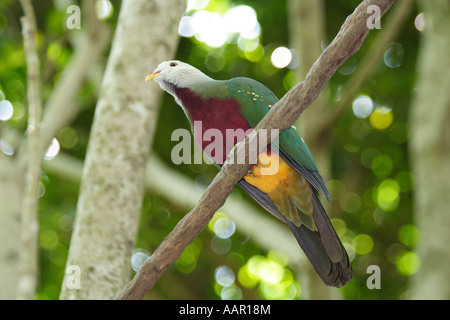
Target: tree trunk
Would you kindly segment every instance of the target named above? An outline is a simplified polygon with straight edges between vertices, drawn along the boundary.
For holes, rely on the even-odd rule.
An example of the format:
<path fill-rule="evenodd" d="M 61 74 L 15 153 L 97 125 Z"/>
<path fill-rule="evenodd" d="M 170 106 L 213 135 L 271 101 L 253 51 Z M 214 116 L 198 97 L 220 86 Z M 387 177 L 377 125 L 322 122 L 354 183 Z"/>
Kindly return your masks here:
<path fill-rule="evenodd" d="M 0 300 L 12 299 L 16 299 L 19 280 L 20 279 L 19 266 L 19 255 L 21 243 L 20 240 L 22 203 L 24 186 L 24 173 L 23 175 L 24 166 L 20 165 L 16 158 L 9 158 L 3 154 L 0 154 L 0 248 Z"/>
<path fill-rule="evenodd" d="M 123 0 L 115 36 L 94 118 L 83 174 L 75 224 L 67 265 L 67 272 L 73 266 L 80 271 L 80 287 L 71 278 L 77 274 L 66 273 L 60 299 L 105 299 L 114 297 L 128 282 L 130 274 L 130 259 L 138 228 L 143 193 L 146 159 L 156 126 L 157 114 L 161 91 L 155 86 L 144 82 L 144 78 L 162 61 L 174 56 L 178 37 L 177 33 L 178 23 L 185 6 L 185 0 Z"/>
<path fill-rule="evenodd" d="M 450 51 L 450 22 L 448 18 L 450 14 L 450 3 L 446 0 L 427 1 L 423 0 L 419 2 L 425 15 L 425 28 L 418 57 L 417 88 L 414 101 L 411 108 L 410 123 L 410 151 L 412 170 L 415 179 L 414 184 L 414 215 L 416 223 L 421 232 L 421 239 L 416 250 L 421 265 L 419 270 L 411 279 L 410 299 L 450 299 L 449 271 L 450 259 L 450 249 L 448 242 L 450 231 L 450 224 L 449 219 L 450 205 L 447 199 L 450 192 L 450 129 L 448 123 L 450 116 L 450 61 L 448 55 Z"/>
<path fill-rule="evenodd" d="M 34 141 L 35 146 L 39 145 L 40 155 L 31 156 L 26 147 L 29 140 L 16 133 L 7 126 L 1 128 L 5 136 L 10 136 L 15 150 L 14 155 L 10 157 L 0 154 L 0 218 L 0 299 L 34 299 L 35 284 L 39 283 L 35 278 L 38 274 L 35 256 L 37 244 L 36 234 L 38 230 L 37 221 L 28 220 L 28 229 L 21 216 L 25 202 L 24 195 L 28 189 L 25 178 L 28 160 L 42 158 L 46 151 L 52 139 L 61 128 L 69 124 L 78 112 L 78 107 L 74 99 L 85 79 L 87 71 L 103 52 L 109 42 L 109 29 L 98 20 L 95 14 L 95 2 L 91 0 L 83 0 L 82 5 L 84 13 L 82 21 L 86 21 L 80 45 L 74 45 L 75 50 L 70 62 L 63 71 L 46 104 L 43 122 L 39 132 L 39 142 Z M 21 245 L 20 238 L 23 242 L 24 235 L 28 236 L 26 245 Z M 22 267 L 19 258 L 22 254 Z M 26 268 L 34 271 L 24 272 Z M 26 3 L 29 12 L 30 6 Z"/>

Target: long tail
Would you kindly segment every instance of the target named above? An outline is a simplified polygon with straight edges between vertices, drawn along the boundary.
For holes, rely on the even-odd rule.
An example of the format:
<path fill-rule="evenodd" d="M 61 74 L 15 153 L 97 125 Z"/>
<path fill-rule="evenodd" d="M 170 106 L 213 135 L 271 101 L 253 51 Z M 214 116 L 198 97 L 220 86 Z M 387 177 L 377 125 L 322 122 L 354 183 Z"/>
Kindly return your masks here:
<path fill-rule="evenodd" d="M 343 286 L 352 279 L 352 270 L 347 253 L 336 233 L 320 201 L 314 192 L 313 199 L 313 218 L 318 230 L 319 231 L 313 231 L 308 228 L 304 224 L 298 227 L 286 219 L 286 221 L 295 237 L 303 250 L 311 262 L 316 272 L 327 285 L 337 287 Z"/>
<path fill-rule="evenodd" d="M 263 207 L 275 217 L 288 224 L 292 232 L 303 250 L 311 262 L 314 268 L 325 284 L 332 286 L 339 287 L 343 286 L 352 279 L 352 269 L 346 251 L 338 237 L 322 205 L 315 192 L 312 193 L 313 213 L 313 219 L 318 231 L 313 231 L 304 224 L 298 227 L 291 222 L 282 214 L 278 210 L 275 204 L 269 198 L 266 194 L 242 179 L 238 184 L 247 192 Z"/>

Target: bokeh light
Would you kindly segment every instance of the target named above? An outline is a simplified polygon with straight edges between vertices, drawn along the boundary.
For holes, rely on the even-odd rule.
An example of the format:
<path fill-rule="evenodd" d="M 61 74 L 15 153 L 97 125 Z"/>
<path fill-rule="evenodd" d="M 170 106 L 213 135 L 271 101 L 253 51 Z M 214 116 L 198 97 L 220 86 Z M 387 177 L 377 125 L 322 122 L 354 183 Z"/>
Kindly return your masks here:
<path fill-rule="evenodd" d="M 187 2 L 187 6 L 186 11 L 195 10 L 199 10 L 205 8 L 208 4 L 209 0 L 188 0 Z"/>
<path fill-rule="evenodd" d="M 386 107 L 378 107 L 372 112 L 370 116 L 369 121 L 372 127 L 378 130 L 382 130 L 386 129 L 390 127 L 393 121 L 393 114 L 391 109 Z"/>
<path fill-rule="evenodd" d="M 239 48 L 244 52 L 251 52 L 253 51 L 258 47 L 259 43 L 259 38 L 249 39 L 243 37 L 239 37 L 237 43 Z"/>
<path fill-rule="evenodd" d="M 425 28 L 425 19 L 423 11 L 422 13 L 419 13 L 416 17 L 414 23 L 417 30 L 423 32 Z"/>
<path fill-rule="evenodd" d="M 258 44 L 254 50 L 250 51 L 245 51 L 250 49 L 251 48 L 247 45 L 249 44 L 245 44 L 244 49 L 243 48 L 245 58 L 250 61 L 256 63 L 261 62 L 264 57 L 264 47 L 258 42 Z"/>
<path fill-rule="evenodd" d="M 191 37 L 195 35 L 194 22 L 194 18 L 191 16 L 183 16 L 180 21 L 178 30 L 178 34 L 183 37 Z"/>
<path fill-rule="evenodd" d="M 0 150 L 5 154 L 10 156 L 14 154 L 14 149 L 8 142 L 3 139 L 0 139 Z"/>
<path fill-rule="evenodd" d="M 374 246 L 374 244 L 373 240 L 371 236 L 367 234 L 359 234 L 353 239 L 352 244 L 353 247 L 355 251 L 358 255 L 364 255 L 369 254 L 372 250 Z"/>
<path fill-rule="evenodd" d="M 401 66 L 403 62 L 405 51 L 404 53 L 404 48 L 401 44 L 397 43 L 393 43 L 388 46 L 388 47 L 385 52 L 384 57 L 384 61 L 387 66 L 391 68 L 397 68 Z"/>
<path fill-rule="evenodd" d="M 208 54 L 205 59 L 205 65 L 207 69 L 213 72 L 218 72 L 224 68 L 226 63 L 225 57 L 221 54 L 216 53 L 218 52 L 213 51 Z"/>
<path fill-rule="evenodd" d="M 223 217 L 225 218 L 220 218 L 215 222 L 214 227 L 214 231 L 217 237 L 224 239 L 231 237 L 234 233 L 236 229 L 234 221 L 230 219 Z"/>
<path fill-rule="evenodd" d="M 131 265 L 132 269 L 136 272 L 140 271 L 139 270 L 148 258 L 149 258 L 150 254 L 147 250 L 140 248 L 135 250 L 134 250 L 131 257 Z"/>
<path fill-rule="evenodd" d="M 211 240 L 211 248 L 216 254 L 223 255 L 227 254 L 231 249 L 231 240 L 228 238 L 219 238 L 218 236 L 214 236 Z"/>
<path fill-rule="evenodd" d="M 230 237 L 235 233 L 236 227 L 234 221 L 229 218 L 224 212 L 217 211 L 213 217 L 208 224 L 208 229 L 214 233 L 214 235 L 210 243 L 212 250 L 217 254 L 223 255 L 229 252 L 232 246 Z"/>
<path fill-rule="evenodd" d="M 7 121 L 13 116 L 13 112 L 14 112 L 13 106 L 10 101 L 6 100 L 0 100 L 0 121 Z"/>
<path fill-rule="evenodd" d="M 239 269 L 238 276 L 238 281 L 244 286 L 248 288 L 252 288 L 256 286 L 259 283 L 260 279 L 259 277 L 249 270 L 248 263 L 241 268 Z"/>
<path fill-rule="evenodd" d="M 376 200 L 378 205 L 385 211 L 394 211 L 398 207 L 399 201 L 399 195 L 400 189 L 399 185 L 397 181 L 393 179 L 384 179 L 380 184 L 377 189 L 376 196 Z"/>
<path fill-rule="evenodd" d="M 217 48 L 222 46 L 226 41 L 228 35 L 228 31 L 224 20 L 222 16 L 216 12 L 212 12 L 204 10 L 200 10 L 193 14 L 192 27 L 195 32 L 194 34 L 197 40 L 205 43 L 211 47 Z"/>
<path fill-rule="evenodd" d="M 421 263 L 420 260 L 419 256 L 414 252 L 410 251 L 405 251 L 407 252 L 403 252 L 396 257 L 396 261 L 395 262 L 398 272 L 404 276 L 410 276 L 417 272 L 420 268 Z"/>
<path fill-rule="evenodd" d="M 45 248 L 43 249 L 51 250 L 55 248 L 59 242 L 58 235 L 55 231 L 51 230 L 45 230 L 39 234 L 39 243 L 40 247 Z"/>
<path fill-rule="evenodd" d="M 209 1 L 192 1 L 188 3 L 188 14 L 181 19 L 178 30 L 179 35 L 185 37 L 190 37 L 194 36 L 199 41 L 204 43 L 213 48 L 218 48 L 222 46 L 227 42 L 237 42 L 241 50 L 245 52 L 250 52 L 255 50 L 258 46 L 261 29 L 255 10 L 251 7 L 246 5 L 239 5 L 231 8 L 222 15 L 218 12 L 214 12 L 204 9 L 207 5 Z M 191 10 L 194 13 L 190 14 Z"/>
<path fill-rule="evenodd" d="M 61 45 L 58 41 L 54 41 L 50 43 L 47 49 L 47 58 L 51 61 L 55 63 L 57 63 L 59 59 L 61 56 L 63 49 Z"/>
<path fill-rule="evenodd" d="M 393 168 L 394 165 L 392 160 L 389 156 L 382 154 L 377 154 L 379 155 L 375 156 L 371 164 L 371 168 L 373 173 L 376 177 L 383 178 L 387 176 L 392 172 Z"/>
<path fill-rule="evenodd" d="M 242 292 L 240 288 L 235 284 L 236 276 L 233 270 L 229 267 L 225 265 L 221 265 L 216 268 L 214 274 L 214 278 L 216 282 L 214 287 L 216 294 L 220 296 L 222 300 L 237 300 L 242 299 Z"/>
<path fill-rule="evenodd" d="M 338 69 L 337 71 L 341 74 L 344 75 L 349 75 L 353 73 L 356 69 L 357 65 L 357 61 L 355 57 L 351 57 L 345 61 Z"/>
<path fill-rule="evenodd" d="M 275 250 L 269 250 L 269 251 L 267 254 L 267 258 L 271 260 L 276 262 L 282 266 L 287 266 L 289 261 L 287 256 L 283 253 Z"/>
<path fill-rule="evenodd" d="M 361 206 L 362 203 L 361 198 L 357 193 L 353 192 L 348 192 L 341 197 L 340 204 L 341 208 L 346 212 L 350 213 L 354 213 L 358 211 Z"/>
<path fill-rule="evenodd" d="M 63 148 L 69 149 L 73 148 L 78 144 L 79 140 L 78 134 L 76 130 L 74 128 L 68 127 L 64 127 L 66 128 L 62 128 L 58 134 L 58 140 Z"/>
<path fill-rule="evenodd" d="M 97 18 L 102 21 L 108 20 L 113 14 L 114 10 L 114 8 L 112 4 L 109 0 L 97 0 L 95 7 L 96 11 Z"/>
<path fill-rule="evenodd" d="M 72 216 L 68 215 L 61 215 L 58 220 L 58 225 L 61 230 L 67 232 L 72 231 L 73 227 L 74 220 Z"/>
<path fill-rule="evenodd" d="M 261 295 L 262 296 L 267 299 L 296 299 L 300 294 L 300 288 L 295 281 L 292 273 L 286 266 L 288 261 L 285 255 L 275 251 L 271 250 L 266 257 L 261 255 L 255 255 L 250 258 L 245 265 L 242 266 L 238 272 L 238 280 L 244 287 L 251 288 L 257 287 Z"/>
<path fill-rule="evenodd" d="M 55 138 L 53 138 L 51 143 L 45 154 L 44 159 L 46 160 L 50 160 L 56 157 L 58 154 L 60 150 L 60 145 L 57 139 Z"/>
<path fill-rule="evenodd" d="M 277 68 L 283 68 L 287 67 L 290 63 L 292 59 L 293 56 L 291 50 L 285 47 L 278 47 L 272 52 L 271 59 L 272 64 Z"/>
<path fill-rule="evenodd" d="M 228 10 L 224 17 L 228 32 L 233 33 L 239 33 L 241 37 L 249 39 L 253 39 L 258 37 L 261 31 L 260 26 L 257 20 L 257 16 L 255 11 L 252 7 L 245 5 L 239 5 Z"/>
<path fill-rule="evenodd" d="M 284 270 L 283 266 L 278 263 L 274 261 L 270 261 L 266 263 L 265 263 L 261 273 L 260 275 L 263 280 L 267 282 L 273 283 L 277 283 L 281 281 L 283 279 L 285 270 Z"/>
<path fill-rule="evenodd" d="M 42 181 L 38 181 L 36 196 L 38 199 L 43 197 L 45 195 L 46 189 L 46 188 Z"/>
<path fill-rule="evenodd" d="M 232 286 L 222 288 L 220 295 L 222 300 L 238 300 L 242 299 L 242 292 L 240 288 L 234 285 L 230 285 Z"/>
<path fill-rule="evenodd" d="M 227 287 L 231 286 L 234 282 L 236 277 L 235 274 L 232 269 L 227 266 L 223 265 L 216 268 L 214 275 L 216 282 L 220 284 L 222 286 Z"/>
<path fill-rule="evenodd" d="M 369 117 L 373 110 L 374 106 L 374 104 L 372 100 L 369 96 L 365 95 L 360 95 L 353 100 L 352 107 L 354 115 L 359 118 L 362 119 Z"/>
<path fill-rule="evenodd" d="M 228 215 L 223 212 L 217 211 L 213 217 L 208 224 L 208 228 L 215 233 L 216 236 L 222 239 L 226 239 L 232 236 L 234 233 L 236 229 L 234 221 L 229 218 Z"/>

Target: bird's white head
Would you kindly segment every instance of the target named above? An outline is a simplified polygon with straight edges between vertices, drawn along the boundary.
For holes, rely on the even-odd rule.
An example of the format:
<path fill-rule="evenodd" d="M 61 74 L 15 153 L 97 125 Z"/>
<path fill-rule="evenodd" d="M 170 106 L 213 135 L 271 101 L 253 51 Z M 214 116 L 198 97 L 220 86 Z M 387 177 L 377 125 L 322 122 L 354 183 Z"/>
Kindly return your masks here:
<path fill-rule="evenodd" d="M 174 87 L 182 88 L 191 87 L 200 82 L 206 80 L 212 80 L 212 79 L 194 67 L 186 63 L 176 60 L 172 60 L 160 63 L 153 73 L 145 78 L 146 81 L 154 80 L 159 84 L 162 89 L 170 93 L 172 93 Z"/>

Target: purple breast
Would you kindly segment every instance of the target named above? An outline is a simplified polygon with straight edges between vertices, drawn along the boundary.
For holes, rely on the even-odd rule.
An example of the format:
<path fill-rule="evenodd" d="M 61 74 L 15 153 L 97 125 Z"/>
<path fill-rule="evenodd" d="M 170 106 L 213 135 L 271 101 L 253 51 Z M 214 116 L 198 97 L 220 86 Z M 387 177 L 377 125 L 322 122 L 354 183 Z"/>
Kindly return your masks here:
<path fill-rule="evenodd" d="M 240 111 L 240 105 L 236 100 L 231 99 L 208 98 L 204 99 L 187 88 L 175 88 L 175 92 L 186 109 L 194 126 L 194 141 L 204 152 L 218 163 L 223 164 L 228 154 L 235 144 L 244 139 L 246 135 L 250 132 L 251 127 L 242 115 Z"/>

